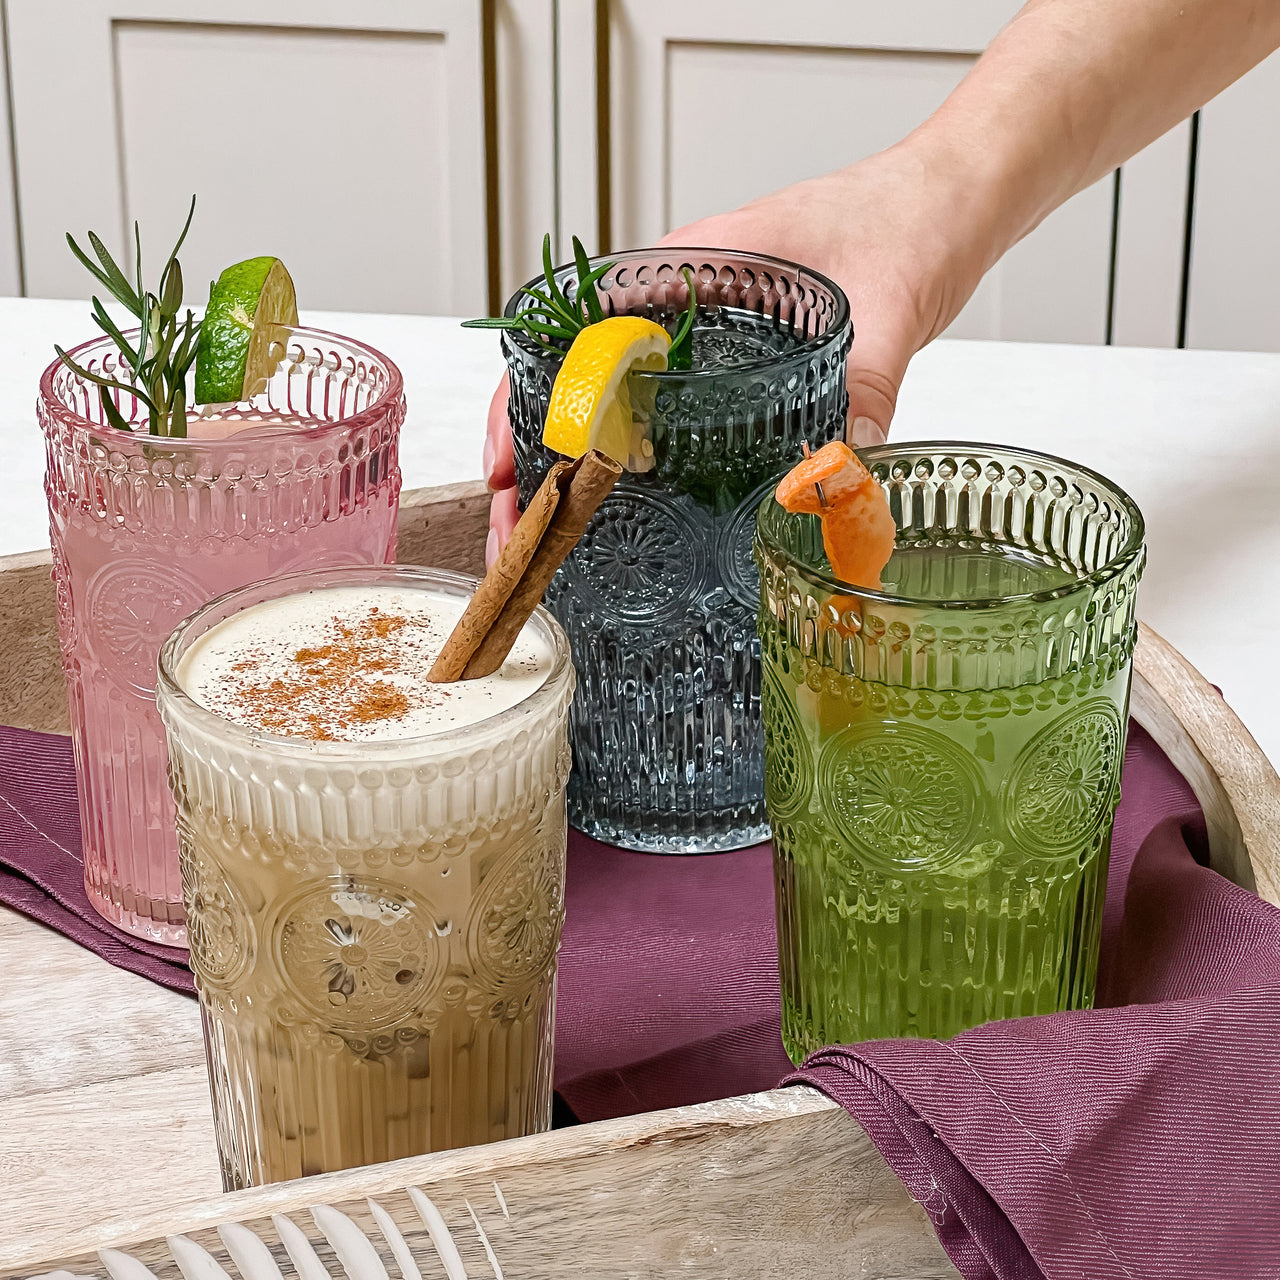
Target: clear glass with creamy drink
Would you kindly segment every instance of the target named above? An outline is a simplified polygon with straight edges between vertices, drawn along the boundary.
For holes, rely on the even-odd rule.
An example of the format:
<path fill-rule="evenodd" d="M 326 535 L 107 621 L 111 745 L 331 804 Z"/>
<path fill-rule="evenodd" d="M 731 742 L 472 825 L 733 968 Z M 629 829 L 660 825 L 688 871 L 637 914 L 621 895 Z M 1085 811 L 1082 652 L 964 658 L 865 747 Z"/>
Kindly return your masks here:
<path fill-rule="evenodd" d="M 501 670 L 479 679 L 432 685 L 425 674 L 476 586 L 469 578 L 434 570 L 352 568 L 279 578 L 221 597 L 181 624 L 161 653 L 158 698 L 168 737 L 193 968 L 202 1004 L 218 1143 L 228 1189 L 525 1134 L 550 1123 L 555 969 L 563 915 L 567 715 L 575 681 L 565 636 L 541 608 L 527 621 Z"/>

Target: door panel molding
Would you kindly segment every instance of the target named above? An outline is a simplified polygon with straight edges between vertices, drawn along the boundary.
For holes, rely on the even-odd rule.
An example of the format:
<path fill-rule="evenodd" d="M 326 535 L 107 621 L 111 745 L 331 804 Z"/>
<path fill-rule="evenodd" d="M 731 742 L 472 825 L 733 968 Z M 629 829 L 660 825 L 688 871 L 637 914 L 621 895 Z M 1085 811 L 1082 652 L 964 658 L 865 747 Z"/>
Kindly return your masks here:
<path fill-rule="evenodd" d="M 400 67 L 407 78 L 398 88 L 401 101 L 440 101 L 447 116 L 444 120 L 388 121 L 382 127 L 440 131 L 438 139 L 422 134 L 428 154 L 442 157 L 441 170 L 429 178 L 445 188 L 440 200 L 439 249 L 423 277 L 440 309 L 476 313 L 485 306 L 487 249 L 482 77 L 481 0 L 364 0 L 357 8 L 340 0 L 310 0 L 304 7 L 281 0 L 60 0 L 8 0 L 18 195 L 28 292 L 40 296 L 84 296 L 89 283 L 62 243 L 61 231 L 94 228 L 114 245 L 131 241 L 124 145 L 121 112 L 119 41 L 143 30 L 193 37 L 245 33 L 250 43 L 271 33 L 360 38 L 378 36 L 439 43 L 429 71 L 438 84 L 419 85 L 426 68 Z M 305 159 L 320 175 L 315 187 L 289 179 L 299 189 L 291 216 L 303 228 L 309 201 L 322 206 L 327 182 L 364 184 L 369 204 L 368 235 L 373 237 L 398 188 L 386 180 L 404 149 L 398 133 L 377 139 L 384 169 L 370 171 L 357 148 L 330 155 L 319 138 Z M 270 181 L 271 146 L 297 146 L 286 125 L 273 136 L 271 121 L 265 121 L 265 138 L 245 138 L 245 167 L 235 178 L 251 201 L 256 183 Z M 359 270 L 360 244 L 333 245 L 333 271 Z M 331 75 L 336 96 L 343 88 L 330 68 L 309 66 L 315 76 Z M 60 75 L 48 75 L 49 49 L 56 49 Z M 402 174 L 409 186 L 427 181 L 421 174 Z M 355 292 L 347 309 L 361 309 L 362 295 Z M 406 237 L 412 215 L 400 209 Z M 379 122 L 375 103 L 369 117 L 375 129 Z M 348 206 L 365 196 L 347 192 Z M 312 40 L 302 61 L 315 52 Z M 197 131 L 190 146 L 201 147 Z"/>

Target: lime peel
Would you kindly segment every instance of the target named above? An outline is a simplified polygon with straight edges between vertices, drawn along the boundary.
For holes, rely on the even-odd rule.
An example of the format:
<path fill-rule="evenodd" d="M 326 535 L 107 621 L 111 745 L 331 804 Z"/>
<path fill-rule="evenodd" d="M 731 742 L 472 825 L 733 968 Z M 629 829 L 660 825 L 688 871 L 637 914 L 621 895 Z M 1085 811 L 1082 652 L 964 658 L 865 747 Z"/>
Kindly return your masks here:
<path fill-rule="evenodd" d="M 264 389 L 283 356 L 291 328 L 299 323 L 294 285 L 284 264 L 272 255 L 249 259 L 226 268 L 211 286 L 208 305 L 200 329 L 196 360 L 194 393 L 196 402 L 208 405 L 245 402 Z"/>

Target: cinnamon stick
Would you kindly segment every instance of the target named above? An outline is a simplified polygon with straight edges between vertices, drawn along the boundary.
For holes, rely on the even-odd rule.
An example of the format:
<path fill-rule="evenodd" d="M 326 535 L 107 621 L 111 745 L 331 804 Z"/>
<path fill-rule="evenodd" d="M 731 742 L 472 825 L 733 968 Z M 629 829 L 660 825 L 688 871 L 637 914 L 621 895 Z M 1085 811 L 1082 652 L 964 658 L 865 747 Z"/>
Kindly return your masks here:
<path fill-rule="evenodd" d="M 595 512 L 619 479 L 622 469 L 617 462 L 593 449 L 574 461 L 555 463 L 527 508 L 499 556 L 478 587 L 427 676 L 433 683 L 478 678 L 499 670 L 521 630 L 541 600 L 555 572 L 580 539 Z"/>

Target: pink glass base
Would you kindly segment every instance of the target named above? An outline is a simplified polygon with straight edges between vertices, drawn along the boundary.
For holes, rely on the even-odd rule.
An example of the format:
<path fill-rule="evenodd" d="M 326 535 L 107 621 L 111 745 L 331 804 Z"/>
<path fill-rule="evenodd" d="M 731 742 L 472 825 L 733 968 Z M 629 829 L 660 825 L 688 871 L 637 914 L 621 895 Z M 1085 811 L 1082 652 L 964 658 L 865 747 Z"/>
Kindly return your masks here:
<path fill-rule="evenodd" d="M 139 938 L 163 945 L 178 948 L 187 948 L 187 934 L 182 903 L 140 898 L 135 894 L 128 893 L 129 903 L 116 903 L 100 896 L 86 878 L 86 894 L 91 905 L 103 918 L 123 931 Z"/>

